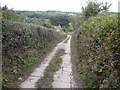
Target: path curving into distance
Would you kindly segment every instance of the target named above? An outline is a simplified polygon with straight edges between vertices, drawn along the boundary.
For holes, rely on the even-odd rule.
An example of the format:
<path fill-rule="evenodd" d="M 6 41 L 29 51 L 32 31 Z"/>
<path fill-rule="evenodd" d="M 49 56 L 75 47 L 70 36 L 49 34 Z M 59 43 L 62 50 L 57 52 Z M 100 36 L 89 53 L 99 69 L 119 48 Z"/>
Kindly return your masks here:
<path fill-rule="evenodd" d="M 62 60 L 62 64 L 60 69 L 58 70 L 54 76 L 54 82 L 52 84 L 54 89 L 55 88 L 77 88 L 77 86 L 74 80 L 72 72 L 72 68 L 71 57 L 71 51 L 70 47 L 71 43 L 70 45 L 71 41 L 71 37 L 69 34 L 68 37 L 70 37 L 67 43 L 62 43 L 62 46 L 61 44 L 60 49 L 64 49 L 65 51 L 65 53 L 62 57 L 61 55 Z"/>
<path fill-rule="evenodd" d="M 70 45 L 71 37 L 72 36 L 68 35 L 67 38 L 69 37 L 69 39 L 67 43 L 64 43 L 64 42 L 66 39 L 62 42 L 57 45 L 49 55 L 47 55 L 47 56 L 41 64 L 30 74 L 26 80 L 19 85 L 20 88 L 36 88 L 35 85 L 36 87 L 36 83 L 38 80 L 39 79 L 44 75 L 44 71 L 45 69 L 49 64 L 49 63 L 57 50 L 60 49 L 64 49 L 65 51 L 65 53 L 62 57 L 61 55 L 62 60 L 62 64 L 60 69 L 55 73 L 54 78 L 54 82 L 52 84 L 53 88 L 77 88 L 77 84 L 76 84 L 74 79 L 73 77 L 72 70 L 71 55 Z"/>

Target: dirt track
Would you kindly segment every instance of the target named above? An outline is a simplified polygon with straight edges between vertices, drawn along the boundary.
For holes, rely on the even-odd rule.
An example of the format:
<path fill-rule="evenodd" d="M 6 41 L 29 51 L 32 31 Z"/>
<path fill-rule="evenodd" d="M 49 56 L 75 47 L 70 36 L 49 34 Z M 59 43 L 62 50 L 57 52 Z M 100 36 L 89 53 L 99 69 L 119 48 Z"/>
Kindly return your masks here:
<path fill-rule="evenodd" d="M 67 43 L 63 43 L 60 47 L 60 49 L 64 49 L 65 51 L 65 55 L 61 56 L 63 61 L 62 65 L 61 66 L 61 67 L 57 73 L 56 71 L 56 74 L 54 76 L 53 88 L 77 88 L 76 84 L 73 77 L 72 70 L 71 56 L 71 52 L 70 47 L 71 35 Z M 68 36 L 69 38 L 69 35 Z"/>
<path fill-rule="evenodd" d="M 71 57 L 70 42 L 71 44 L 70 40 L 71 42 L 71 37 L 69 34 L 68 37 L 70 37 L 67 43 L 64 43 L 64 41 L 58 44 L 54 49 L 45 59 L 39 66 L 39 67 L 34 70 L 26 80 L 19 85 L 21 89 L 22 88 L 35 88 L 36 84 L 36 83 L 38 80 L 39 79 L 43 76 L 44 72 L 44 69 L 48 66 L 50 61 L 54 55 L 57 50 L 59 49 L 63 49 L 65 50 L 65 54 L 62 56 L 61 57 L 63 61 L 60 69 L 55 73 L 54 78 L 54 82 L 52 84 L 54 89 L 55 88 L 77 88 L 77 84 L 76 84 L 74 79 L 73 76 L 72 68 Z"/>

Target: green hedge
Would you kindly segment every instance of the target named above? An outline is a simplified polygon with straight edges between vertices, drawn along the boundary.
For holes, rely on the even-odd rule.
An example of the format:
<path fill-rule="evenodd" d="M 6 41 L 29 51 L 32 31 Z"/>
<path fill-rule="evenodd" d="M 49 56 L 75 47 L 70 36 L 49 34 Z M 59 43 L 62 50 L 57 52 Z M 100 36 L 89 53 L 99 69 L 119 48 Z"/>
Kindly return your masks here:
<path fill-rule="evenodd" d="M 2 22 L 2 52 L 3 68 L 3 87 L 14 87 L 14 82 L 18 80 L 18 78 L 22 77 L 26 71 L 32 67 L 35 64 L 39 62 L 41 62 L 41 57 L 43 56 L 52 49 L 55 45 L 66 37 L 67 36 L 54 31 L 53 29 L 36 26 L 32 24 L 16 22 L 14 22 L 3 19 Z"/>
<path fill-rule="evenodd" d="M 79 70 L 80 74 L 83 79 L 85 83 L 85 87 L 90 88 L 94 88 L 98 87 L 103 88 L 115 88 L 119 87 L 120 88 L 120 49 L 120 32 L 118 22 L 119 22 L 118 15 L 103 14 L 101 15 L 97 15 L 99 16 L 89 18 L 89 20 L 85 21 L 83 22 L 85 23 L 81 23 L 80 28 L 76 36 L 77 38 L 77 47 L 79 56 L 79 60 L 77 60 L 77 69 Z"/>

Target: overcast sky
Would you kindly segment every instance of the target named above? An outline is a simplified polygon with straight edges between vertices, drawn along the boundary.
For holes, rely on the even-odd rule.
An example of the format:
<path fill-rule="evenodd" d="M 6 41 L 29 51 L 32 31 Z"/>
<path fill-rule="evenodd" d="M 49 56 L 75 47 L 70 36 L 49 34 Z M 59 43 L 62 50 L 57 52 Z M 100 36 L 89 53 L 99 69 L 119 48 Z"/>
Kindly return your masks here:
<path fill-rule="evenodd" d="M 0 2 L 2 6 L 7 5 L 9 9 L 10 8 L 13 8 L 15 10 L 25 10 L 40 11 L 53 10 L 68 11 L 77 12 L 81 12 L 81 7 L 85 5 L 85 2 L 89 0 L 1 0 Z M 112 3 L 112 5 L 110 9 L 110 11 L 117 12 L 118 10 L 118 1 L 120 1 L 120 0 L 96 0 L 102 2 L 107 2 Z"/>

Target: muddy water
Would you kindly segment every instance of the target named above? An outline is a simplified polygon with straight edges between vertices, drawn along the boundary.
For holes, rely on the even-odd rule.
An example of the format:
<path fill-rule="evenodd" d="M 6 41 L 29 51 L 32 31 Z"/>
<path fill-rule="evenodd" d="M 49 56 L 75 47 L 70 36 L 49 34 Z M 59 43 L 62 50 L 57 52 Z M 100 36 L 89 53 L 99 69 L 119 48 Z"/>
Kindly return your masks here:
<path fill-rule="evenodd" d="M 54 48 L 54 49 L 45 59 L 40 65 L 39 67 L 34 70 L 26 80 L 19 85 L 20 88 L 35 88 L 36 83 L 38 80 L 38 79 L 42 77 L 44 73 L 44 70 L 48 65 L 50 61 L 54 55 L 55 53 L 63 43 L 64 41 L 60 43 Z"/>
<path fill-rule="evenodd" d="M 71 56 L 70 45 L 71 35 L 70 38 L 68 42 L 69 43 L 63 43 L 60 47 L 60 48 L 65 50 L 65 55 L 61 56 L 61 57 L 63 61 L 61 67 L 56 73 L 54 76 L 54 82 L 52 84 L 54 89 L 55 88 L 77 88 L 77 86 L 73 77 L 72 70 Z M 68 36 L 69 38 L 69 35 Z"/>

